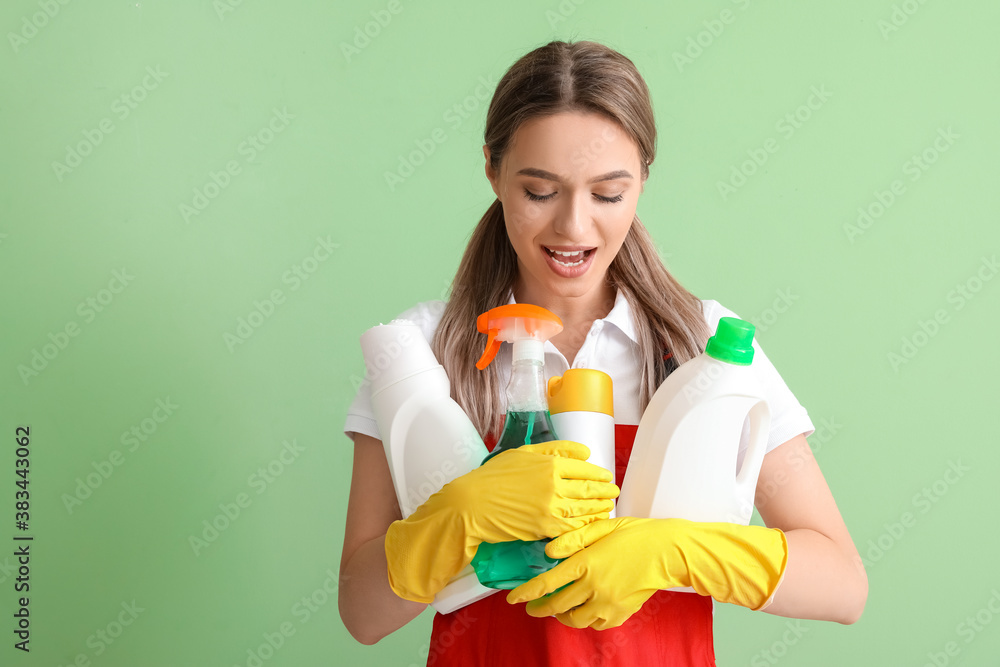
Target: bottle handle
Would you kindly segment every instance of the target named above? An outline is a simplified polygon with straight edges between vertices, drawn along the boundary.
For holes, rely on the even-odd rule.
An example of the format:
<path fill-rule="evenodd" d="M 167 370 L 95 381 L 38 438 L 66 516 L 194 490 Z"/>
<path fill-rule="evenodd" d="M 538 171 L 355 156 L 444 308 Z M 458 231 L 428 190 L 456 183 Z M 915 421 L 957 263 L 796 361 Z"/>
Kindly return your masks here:
<path fill-rule="evenodd" d="M 764 456 L 770 431 L 770 411 L 768 403 L 760 398 L 748 411 L 749 421 L 749 443 L 739 471 L 735 479 L 736 492 L 741 501 L 740 518 L 745 525 L 749 523 L 752 516 L 757 483 Z"/>

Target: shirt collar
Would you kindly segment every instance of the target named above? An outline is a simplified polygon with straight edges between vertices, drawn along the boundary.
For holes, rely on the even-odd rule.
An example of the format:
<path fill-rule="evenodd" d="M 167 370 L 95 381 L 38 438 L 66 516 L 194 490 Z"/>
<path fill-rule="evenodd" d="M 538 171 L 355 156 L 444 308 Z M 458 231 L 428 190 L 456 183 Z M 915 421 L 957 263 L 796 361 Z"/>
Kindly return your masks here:
<path fill-rule="evenodd" d="M 616 297 L 612 309 L 603 320 L 614 325 L 620 329 L 629 339 L 638 344 L 636 333 L 629 303 L 621 289 L 616 290 Z M 509 294 L 508 304 L 512 304 L 516 303 L 512 288 Z"/>

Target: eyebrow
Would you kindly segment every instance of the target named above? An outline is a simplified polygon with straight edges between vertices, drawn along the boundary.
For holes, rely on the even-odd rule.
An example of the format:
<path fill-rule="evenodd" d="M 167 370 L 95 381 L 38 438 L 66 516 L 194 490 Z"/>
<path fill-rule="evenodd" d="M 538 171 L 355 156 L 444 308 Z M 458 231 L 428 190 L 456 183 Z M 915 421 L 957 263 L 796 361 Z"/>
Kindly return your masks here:
<path fill-rule="evenodd" d="M 562 177 L 551 172 L 541 169 L 528 167 L 517 171 L 517 175 L 524 175 L 541 178 L 559 183 L 563 182 Z M 594 178 L 588 183 L 594 183 L 621 178 L 631 179 L 632 175 L 627 170 L 616 170 Z"/>

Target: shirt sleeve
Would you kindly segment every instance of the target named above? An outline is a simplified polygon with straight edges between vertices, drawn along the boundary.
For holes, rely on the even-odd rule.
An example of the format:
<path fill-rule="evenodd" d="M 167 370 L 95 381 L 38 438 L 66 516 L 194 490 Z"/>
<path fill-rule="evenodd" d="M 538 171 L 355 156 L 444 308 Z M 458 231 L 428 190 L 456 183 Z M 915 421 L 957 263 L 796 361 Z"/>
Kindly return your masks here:
<path fill-rule="evenodd" d="M 357 433 L 368 435 L 378 440 L 382 439 L 372 408 L 371 399 L 371 384 L 366 373 L 365 377 L 358 388 L 354 398 L 348 409 L 343 428 L 345 434 L 353 442 Z M 430 342 L 445 305 L 444 301 L 433 301 L 429 302 L 421 302 L 392 319 L 406 319 L 412 321 L 420 327 L 426 339 Z"/>
<path fill-rule="evenodd" d="M 763 350 L 755 333 L 752 345 L 754 352 L 752 366 L 756 371 L 761 382 L 771 413 L 770 431 L 766 448 L 767 453 L 799 434 L 810 435 L 816 430 L 806 410 L 798 401 Z M 714 301 L 706 301 L 706 320 L 709 324 L 710 330 L 714 333 L 720 318 L 725 316 L 740 318 L 737 314 Z M 749 417 L 745 422 L 739 451 L 738 466 L 742 464 L 742 460 L 749 442 Z"/>

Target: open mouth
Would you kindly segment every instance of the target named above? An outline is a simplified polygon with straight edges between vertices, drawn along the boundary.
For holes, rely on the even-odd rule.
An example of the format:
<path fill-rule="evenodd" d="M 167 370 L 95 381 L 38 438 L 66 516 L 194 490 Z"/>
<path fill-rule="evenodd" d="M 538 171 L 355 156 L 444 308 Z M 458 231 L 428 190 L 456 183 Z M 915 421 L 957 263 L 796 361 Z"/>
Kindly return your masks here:
<path fill-rule="evenodd" d="M 593 248 L 583 251 L 571 252 L 555 251 L 543 246 L 545 250 L 553 260 L 558 264 L 570 268 L 578 266 L 584 263 L 588 259 L 595 249 Z"/>

